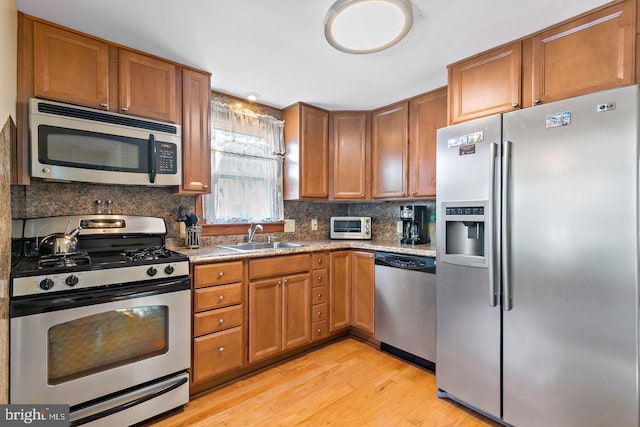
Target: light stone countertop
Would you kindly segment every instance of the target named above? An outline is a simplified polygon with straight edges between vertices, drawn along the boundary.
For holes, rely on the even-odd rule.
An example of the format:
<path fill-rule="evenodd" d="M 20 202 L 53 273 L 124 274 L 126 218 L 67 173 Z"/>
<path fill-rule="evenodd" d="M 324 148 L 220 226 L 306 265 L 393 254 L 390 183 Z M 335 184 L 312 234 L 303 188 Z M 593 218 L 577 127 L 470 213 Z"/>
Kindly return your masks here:
<path fill-rule="evenodd" d="M 418 245 L 401 244 L 393 241 L 359 240 L 326 240 L 324 241 L 293 241 L 287 243 L 297 243 L 304 246 L 292 248 L 265 249 L 248 251 L 236 251 L 215 246 L 209 246 L 192 249 L 184 247 L 169 247 L 173 250 L 189 256 L 190 262 L 194 264 L 210 263 L 212 262 L 264 257 L 331 250 L 350 249 L 358 249 L 374 251 L 390 252 L 402 254 L 435 257 L 436 255 L 435 245 L 430 244 Z"/>

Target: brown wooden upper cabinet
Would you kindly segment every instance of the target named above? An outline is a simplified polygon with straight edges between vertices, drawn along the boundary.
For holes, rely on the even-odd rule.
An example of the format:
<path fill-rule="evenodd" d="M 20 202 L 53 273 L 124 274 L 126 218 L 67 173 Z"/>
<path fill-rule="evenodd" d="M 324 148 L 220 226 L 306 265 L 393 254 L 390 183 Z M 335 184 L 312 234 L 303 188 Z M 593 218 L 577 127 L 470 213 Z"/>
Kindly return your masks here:
<path fill-rule="evenodd" d="M 464 121 L 507 111 L 521 107 L 521 43 L 517 42 L 503 47 L 498 48 L 451 65 L 448 67 L 449 77 L 449 123 L 454 124 Z"/>
<path fill-rule="evenodd" d="M 596 9 L 522 39 L 449 65 L 449 125 L 494 114 L 576 96 L 605 89 L 632 84 L 637 80 L 634 72 L 637 53 L 634 51 L 636 34 L 635 17 L 636 5 L 635 0 L 624 0 L 613 5 Z"/>
<path fill-rule="evenodd" d="M 445 87 L 427 93 L 404 102 L 374 111 L 372 117 L 372 198 L 377 199 L 435 198 L 437 129 L 447 125 L 447 88 Z"/>
<path fill-rule="evenodd" d="M 182 87 L 183 95 L 182 112 L 183 164 L 183 184 L 179 190 L 183 193 L 193 192 L 198 193 L 210 193 L 211 172 L 210 133 L 210 75 L 186 69 L 182 73 Z"/>
<path fill-rule="evenodd" d="M 109 109 L 109 45 L 100 41 L 38 22 L 34 22 L 34 92 L 35 96 L 54 100 L 63 101 L 94 108 Z"/>
<path fill-rule="evenodd" d="M 284 177 L 284 200 L 310 199 L 328 199 L 328 128 L 329 112 L 303 103 L 298 103 L 284 109 L 283 116 L 285 122 L 284 133 L 285 148 Z"/>
<path fill-rule="evenodd" d="M 416 98 L 411 99 L 409 104 L 409 193 L 411 198 L 436 197 L 436 163 L 437 129 L 447 125 L 447 88 L 442 88 Z"/>
<path fill-rule="evenodd" d="M 395 198 L 407 197 L 408 147 L 408 117 L 409 105 L 407 101 L 372 111 L 372 199 Z"/>
<path fill-rule="evenodd" d="M 532 95 L 533 103 L 548 102 L 615 87 L 627 85 L 634 83 L 634 42 L 636 35 L 634 23 L 634 1 L 627 0 L 620 3 L 589 14 L 535 35 L 532 46 L 533 90 Z"/>
<path fill-rule="evenodd" d="M 164 121 L 177 122 L 176 95 L 176 65 L 125 49 L 119 49 L 119 78 L 120 112 Z"/>
<path fill-rule="evenodd" d="M 330 198 L 345 200 L 366 200 L 371 198 L 370 136 L 369 131 L 369 113 L 364 111 L 341 111 L 330 113 Z"/>

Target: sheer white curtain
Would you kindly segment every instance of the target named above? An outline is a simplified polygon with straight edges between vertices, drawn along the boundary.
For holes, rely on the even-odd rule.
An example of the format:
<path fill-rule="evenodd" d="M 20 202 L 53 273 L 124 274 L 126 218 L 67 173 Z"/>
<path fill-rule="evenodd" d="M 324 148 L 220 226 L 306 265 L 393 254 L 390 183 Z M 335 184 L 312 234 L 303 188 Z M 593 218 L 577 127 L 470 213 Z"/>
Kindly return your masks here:
<path fill-rule="evenodd" d="M 262 222 L 279 221 L 283 220 L 282 168 L 283 164 L 283 122 L 268 116 L 258 115 L 247 109 L 213 101 L 211 106 L 212 128 L 211 155 L 212 167 L 212 194 L 203 196 L 203 208 L 206 223 Z"/>

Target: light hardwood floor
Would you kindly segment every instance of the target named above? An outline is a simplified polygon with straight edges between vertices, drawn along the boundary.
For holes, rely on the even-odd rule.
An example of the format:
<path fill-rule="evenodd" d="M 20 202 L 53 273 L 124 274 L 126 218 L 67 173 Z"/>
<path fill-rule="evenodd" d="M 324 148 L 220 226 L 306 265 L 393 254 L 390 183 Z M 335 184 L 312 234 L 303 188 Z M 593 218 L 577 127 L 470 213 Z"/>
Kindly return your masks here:
<path fill-rule="evenodd" d="M 437 398 L 435 376 L 430 372 L 405 362 L 359 341 L 350 338 L 329 345 L 267 370 L 191 400 L 183 411 L 147 425 L 155 427 L 200 426 L 317 426 L 322 425 L 345 426 L 458 426 L 471 427 L 500 425 L 450 401 Z"/>

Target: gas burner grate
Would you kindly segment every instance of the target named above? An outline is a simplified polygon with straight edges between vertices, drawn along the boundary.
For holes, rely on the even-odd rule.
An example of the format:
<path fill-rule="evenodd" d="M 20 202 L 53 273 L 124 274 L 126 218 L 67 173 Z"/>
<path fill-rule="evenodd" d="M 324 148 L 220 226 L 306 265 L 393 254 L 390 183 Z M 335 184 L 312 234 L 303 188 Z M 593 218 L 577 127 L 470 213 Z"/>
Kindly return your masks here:
<path fill-rule="evenodd" d="M 127 250 L 123 252 L 123 256 L 130 261 L 151 260 L 162 259 L 171 257 L 171 251 L 163 247 L 149 247 L 151 248 L 146 248 L 134 250 Z"/>
<path fill-rule="evenodd" d="M 87 265 L 91 263 L 90 256 L 85 252 L 78 252 L 80 253 L 42 256 L 38 261 L 38 269 L 65 268 L 76 267 L 80 265 Z"/>

